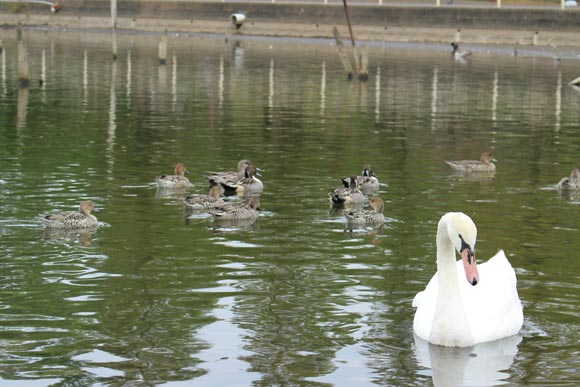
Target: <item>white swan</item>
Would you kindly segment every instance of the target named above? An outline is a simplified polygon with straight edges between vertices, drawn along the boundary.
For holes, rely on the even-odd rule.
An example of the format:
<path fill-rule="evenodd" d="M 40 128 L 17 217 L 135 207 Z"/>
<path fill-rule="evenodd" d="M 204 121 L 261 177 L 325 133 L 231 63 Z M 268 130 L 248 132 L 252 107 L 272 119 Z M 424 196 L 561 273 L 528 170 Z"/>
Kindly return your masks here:
<path fill-rule="evenodd" d="M 471 218 L 462 213 L 447 213 L 439 220 L 437 235 L 437 272 L 430 281 L 425 290 L 417 294 L 413 301 L 413 306 L 417 308 L 413 326 L 415 334 L 422 339 L 434 344 L 452 347 L 463 347 L 507 337 L 518 333 L 523 323 L 523 309 L 517 293 L 515 272 L 502 250 L 485 263 L 475 266 L 475 248 L 477 229 Z M 456 262 L 454 248 L 461 254 L 462 260 Z"/>

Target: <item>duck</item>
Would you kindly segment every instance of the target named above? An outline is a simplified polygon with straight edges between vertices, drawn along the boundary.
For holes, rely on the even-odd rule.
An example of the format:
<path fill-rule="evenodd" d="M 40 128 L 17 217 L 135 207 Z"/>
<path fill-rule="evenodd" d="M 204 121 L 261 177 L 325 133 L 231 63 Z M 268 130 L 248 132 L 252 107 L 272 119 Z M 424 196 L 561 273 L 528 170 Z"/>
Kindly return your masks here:
<path fill-rule="evenodd" d="M 154 178 L 158 188 L 167 189 L 183 189 L 190 188 L 192 184 L 184 175 L 189 173 L 184 163 L 180 162 L 175 165 L 174 170 L 174 175 L 164 175 Z"/>
<path fill-rule="evenodd" d="M 247 201 L 236 203 L 230 203 L 223 206 L 214 208 L 209 210 L 209 213 L 217 219 L 230 220 L 238 220 L 257 219 L 259 215 L 260 200 L 259 196 L 253 196 Z"/>
<path fill-rule="evenodd" d="M 332 203 L 337 204 L 341 204 L 346 206 L 357 205 L 362 205 L 364 202 L 364 196 L 362 192 L 357 188 L 357 175 L 352 175 L 349 180 L 348 185 L 343 179 L 344 187 L 340 187 L 335 189 L 329 193 L 329 197 Z"/>
<path fill-rule="evenodd" d="M 452 49 L 452 55 L 455 59 L 459 60 L 463 60 L 472 55 L 473 54 L 469 51 L 460 49 L 457 43 L 453 42 L 451 43 Z"/>
<path fill-rule="evenodd" d="M 378 225 L 383 224 L 385 219 L 383 214 L 384 208 L 384 204 L 383 200 L 379 197 L 371 197 L 369 200 L 370 209 L 362 209 L 345 213 L 347 220 L 350 224 L 359 225 Z"/>
<path fill-rule="evenodd" d="M 263 192 L 263 182 L 256 177 L 257 171 L 256 165 L 251 164 L 247 164 L 244 174 L 244 178 L 241 179 L 236 182 L 232 182 L 232 184 L 237 184 L 236 192 L 239 197 L 256 194 Z"/>
<path fill-rule="evenodd" d="M 211 185 L 221 184 L 226 190 L 233 191 L 237 190 L 237 182 L 245 177 L 245 172 L 248 165 L 253 164 L 250 160 L 244 159 L 238 161 L 237 167 L 237 171 L 215 172 L 207 172 L 207 177 Z"/>
<path fill-rule="evenodd" d="M 449 165 L 456 171 L 467 172 L 496 172 L 496 165 L 492 162 L 497 162 L 490 152 L 483 152 L 481 155 L 480 160 L 470 160 L 448 161 L 444 161 Z"/>
<path fill-rule="evenodd" d="M 79 211 L 67 211 L 44 216 L 40 217 L 41 220 L 48 228 L 71 229 L 97 227 L 98 223 L 97 218 L 91 213 L 95 210 L 91 201 L 80 201 Z"/>
<path fill-rule="evenodd" d="M 483 264 L 476 265 L 475 250 L 477 231 L 476 225 L 468 215 L 460 212 L 449 212 L 441 217 L 437 230 L 437 271 L 424 290 L 414 297 L 412 304 L 416 309 L 413 324 L 414 333 L 421 339 L 433 344 L 449 347 L 465 347 L 518 334 L 523 324 L 523 308 L 518 295 L 516 273 L 502 250 Z M 461 255 L 461 260 L 456 261 L 455 250 Z"/>
<path fill-rule="evenodd" d="M 210 189 L 207 195 L 195 195 L 186 197 L 183 201 L 185 208 L 195 210 L 209 210 L 209 209 L 226 205 L 226 203 L 221 197 L 225 192 L 224 188 L 220 185 L 213 185 Z"/>
<path fill-rule="evenodd" d="M 573 190 L 577 190 L 580 189 L 580 169 L 576 168 L 571 173 L 569 177 L 565 177 L 560 180 L 558 184 L 558 188 L 563 191 Z"/>
<path fill-rule="evenodd" d="M 363 191 L 367 190 L 370 191 L 375 191 L 379 189 L 380 183 L 377 177 L 371 164 L 366 164 L 363 166 L 362 175 L 357 177 L 357 187 Z M 341 179 L 346 188 L 349 188 L 350 177 L 345 177 Z"/>

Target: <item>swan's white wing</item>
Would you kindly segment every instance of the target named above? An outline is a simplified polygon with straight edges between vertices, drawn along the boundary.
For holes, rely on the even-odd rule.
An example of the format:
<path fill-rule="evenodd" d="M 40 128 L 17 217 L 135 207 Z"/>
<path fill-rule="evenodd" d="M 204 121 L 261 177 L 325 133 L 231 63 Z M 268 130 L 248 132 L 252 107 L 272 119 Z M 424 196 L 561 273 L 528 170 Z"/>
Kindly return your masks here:
<path fill-rule="evenodd" d="M 516 286 L 517 282 L 515 272 L 502 250 L 483 264 L 478 265 L 479 278 L 480 282 L 475 286 L 470 285 L 466 280 L 461 290 L 464 300 L 464 304 L 473 335 L 477 342 L 491 341 L 518 333 L 523 323 L 523 313 Z M 464 273 L 463 268 L 458 265 L 458 270 Z"/>

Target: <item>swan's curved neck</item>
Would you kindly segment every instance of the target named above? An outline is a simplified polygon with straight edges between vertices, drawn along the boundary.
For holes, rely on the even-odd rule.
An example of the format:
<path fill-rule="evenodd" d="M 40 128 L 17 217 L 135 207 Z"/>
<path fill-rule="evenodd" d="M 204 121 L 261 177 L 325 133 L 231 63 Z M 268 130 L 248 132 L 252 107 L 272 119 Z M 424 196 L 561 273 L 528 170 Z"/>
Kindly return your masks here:
<path fill-rule="evenodd" d="M 448 235 L 447 228 L 447 222 L 443 221 L 439 223 L 437 234 L 437 268 L 439 275 L 449 280 L 457 278 L 457 274 L 455 260 L 455 250 L 453 244 Z M 447 283 L 451 281 L 446 281 Z"/>

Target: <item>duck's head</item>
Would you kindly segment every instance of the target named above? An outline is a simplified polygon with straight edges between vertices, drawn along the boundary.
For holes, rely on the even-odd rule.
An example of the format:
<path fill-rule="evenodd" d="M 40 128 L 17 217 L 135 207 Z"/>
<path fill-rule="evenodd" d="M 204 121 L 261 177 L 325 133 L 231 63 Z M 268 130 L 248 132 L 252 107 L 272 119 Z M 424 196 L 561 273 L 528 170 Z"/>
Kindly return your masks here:
<path fill-rule="evenodd" d="M 369 204 L 371 208 L 372 208 L 378 213 L 383 213 L 384 209 L 384 204 L 383 200 L 379 197 L 371 197 L 369 200 Z"/>
<path fill-rule="evenodd" d="M 492 155 L 490 152 L 484 152 L 481 154 L 480 161 L 487 164 L 488 164 L 491 162 L 497 162 L 497 161 Z"/>
<path fill-rule="evenodd" d="M 477 269 L 475 254 L 475 247 L 477 235 L 477 229 L 472 219 L 464 213 L 457 212 L 448 214 L 452 218 L 447 223 L 447 227 L 448 235 L 454 246 L 461 256 L 467 280 L 471 285 L 475 286 L 479 281 L 479 277 Z"/>
<path fill-rule="evenodd" d="M 452 49 L 452 54 L 455 54 L 458 50 L 458 44 L 454 42 L 451 43 Z"/>
<path fill-rule="evenodd" d="M 91 201 L 81 201 L 80 204 L 79 208 L 79 212 L 83 213 L 84 214 L 89 215 L 95 210 Z"/>
<path fill-rule="evenodd" d="M 251 178 L 257 175 L 257 169 L 255 165 L 250 163 L 246 167 L 244 173 L 245 178 Z"/>
<path fill-rule="evenodd" d="M 349 184 L 349 188 L 352 189 L 356 189 L 357 187 L 357 177 L 356 175 L 352 175 L 350 178 Z"/>
<path fill-rule="evenodd" d="M 176 164 L 174 169 L 175 175 L 178 175 L 183 176 L 184 174 L 188 174 L 189 172 L 186 167 L 184 163 L 180 162 Z"/>
<path fill-rule="evenodd" d="M 363 168 L 362 174 L 363 176 L 372 177 L 370 176 L 376 177 L 373 166 L 370 164 L 366 164 Z"/>
<path fill-rule="evenodd" d="M 240 172 L 244 172 L 247 166 L 253 163 L 251 161 L 246 159 L 242 159 L 241 161 L 240 159 L 237 165 L 237 170 Z"/>

